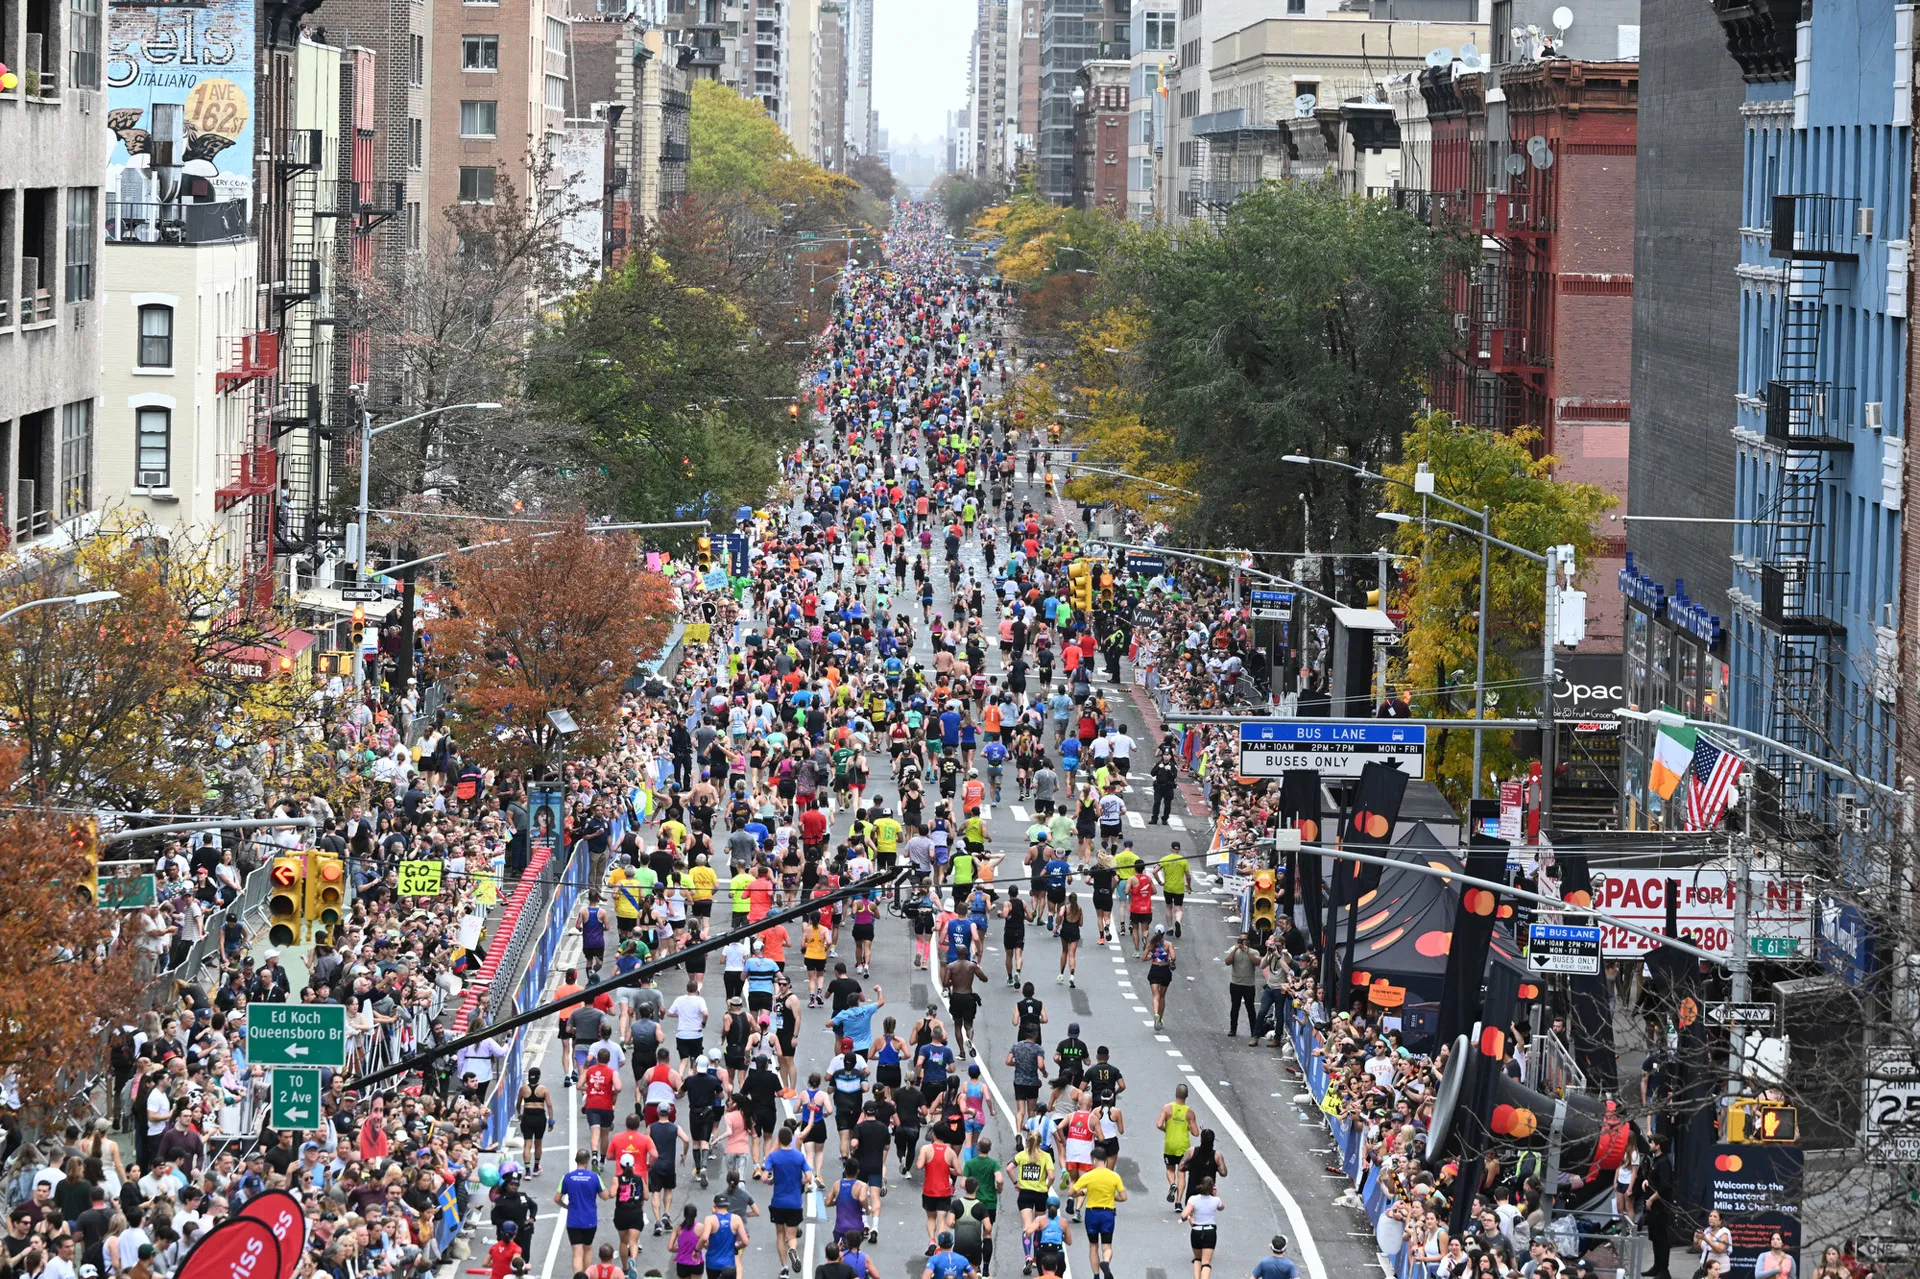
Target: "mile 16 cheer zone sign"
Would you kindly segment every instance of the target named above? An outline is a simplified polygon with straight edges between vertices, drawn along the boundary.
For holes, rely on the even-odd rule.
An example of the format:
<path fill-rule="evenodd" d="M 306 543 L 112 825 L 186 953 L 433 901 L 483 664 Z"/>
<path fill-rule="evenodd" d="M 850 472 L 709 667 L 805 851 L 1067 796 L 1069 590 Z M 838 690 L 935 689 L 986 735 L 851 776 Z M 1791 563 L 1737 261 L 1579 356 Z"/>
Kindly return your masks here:
<path fill-rule="evenodd" d="M 1241 722 L 1239 772 L 1242 777 L 1278 777 L 1290 770 L 1309 770 L 1331 778 L 1358 778 L 1368 761 L 1392 762 L 1411 778 L 1423 778 L 1427 731 L 1424 726 L 1409 725 L 1390 720 L 1351 720 L 1307 719 L 1303 720 L 1254 720 Z"/>

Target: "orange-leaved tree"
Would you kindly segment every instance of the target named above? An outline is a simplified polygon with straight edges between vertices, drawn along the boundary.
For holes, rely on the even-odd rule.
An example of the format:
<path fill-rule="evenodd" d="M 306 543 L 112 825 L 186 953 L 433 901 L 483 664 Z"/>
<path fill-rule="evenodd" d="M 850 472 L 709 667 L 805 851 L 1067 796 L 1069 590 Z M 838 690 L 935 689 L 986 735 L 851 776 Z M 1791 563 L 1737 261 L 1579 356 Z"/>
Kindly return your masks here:
<path fill-rule="evenodd" d="M 89 872 L 95 833 L 91 815 L 18 804 L 0 810 L 0 859 L 8 868 L 8 888 L 0 897 L 0 1087 L 16 1095 L 32 1127 L 52 1126 L 68 1116 L 90 1077 L 106 1068 L 107 1029 L 129 1020 L 143 985 L 137 980 L 135 938 L 123 935 L 109 951 L 115 919 L 75 891 Z M 16 794 L 22 757 L 19 747 L 0 748 L 0 793 Z M 138 915 L 123 917 L 129 928 Z"/>
<path fill-rule="evenodd" d="M 567 745 L 568 754 L 593 753 L 609 743 L 623 686 L 638 662 L 654 655 L 672 630 L 673 592 L 661 574 L 648 572 L 630 534 L 589 532 L 582 519 L 557 532 L 530 534 L 522 527 L 481 535 L 476 541 L 500 543 L 451 557 L 450 615 L 432 628 L 433 660 L 450 682 L 466 728 L 462 746 L 494 766 L 540 770 L 550 764 L 560 743 L 547 714 L 555 709 L 569 712 L 581 730 Z"/>

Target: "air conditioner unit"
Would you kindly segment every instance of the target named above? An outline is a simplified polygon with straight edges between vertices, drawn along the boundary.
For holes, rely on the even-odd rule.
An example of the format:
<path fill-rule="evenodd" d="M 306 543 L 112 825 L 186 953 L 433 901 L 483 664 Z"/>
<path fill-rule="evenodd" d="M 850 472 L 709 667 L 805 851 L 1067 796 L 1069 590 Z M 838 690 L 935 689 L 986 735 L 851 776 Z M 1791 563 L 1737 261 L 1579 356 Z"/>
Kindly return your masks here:
<path fill-rule="evenodd" d="M 1883 410 L 1883 401 L 1870 401 L 1863 404 L 1863 420 L 1866 428 L 1875 431 L 1880 431 L 1884 429 Z"/>
<path fill-rule="evenodd" d="M 1875 209 L 1871 207 L 1861 207 L 1856 210 L 1856 230 L 1858 235 L 1863 238 L 1872 238 L 1875 233 Z"/>
<path fill-rule="evenodd" d="M 137 486 L 146 489 L 166 488 L 167 479 L 166 471 L 138 471 L 137 476 Z"/>

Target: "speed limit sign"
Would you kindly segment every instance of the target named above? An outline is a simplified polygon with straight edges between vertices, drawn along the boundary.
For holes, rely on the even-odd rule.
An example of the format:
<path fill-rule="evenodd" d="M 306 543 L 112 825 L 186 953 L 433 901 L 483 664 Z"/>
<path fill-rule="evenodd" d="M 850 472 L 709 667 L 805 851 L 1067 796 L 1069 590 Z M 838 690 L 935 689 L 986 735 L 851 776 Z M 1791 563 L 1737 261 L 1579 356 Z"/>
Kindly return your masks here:
<path fill-rule="evenodd" d="M 1870 1050 L 1862 1125 L 1869 1162 L 1881 1164 L 1920 1163 L 1920 1055 L 1902 1048 L 1883 1047 Z"/>

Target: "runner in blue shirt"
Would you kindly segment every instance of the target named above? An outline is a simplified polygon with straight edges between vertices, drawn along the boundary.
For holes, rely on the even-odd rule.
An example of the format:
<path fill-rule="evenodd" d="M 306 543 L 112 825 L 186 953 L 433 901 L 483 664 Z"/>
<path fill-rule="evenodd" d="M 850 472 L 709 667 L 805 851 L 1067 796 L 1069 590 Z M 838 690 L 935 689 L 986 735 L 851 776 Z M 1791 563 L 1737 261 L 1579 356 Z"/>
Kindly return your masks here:
<path fill-rule="evenodd" d="M 788 1279 L 801 1265 L 797 1247 L 798 1233 L 804 1220 L 804 1196 L 814 1179 L 814 1173 L 804 1154 L 793 1146 L 794 1137 L 792 1128 L 783 1128 L 779 1136 L 779 1148 L 768 1154 L 756 1175 L 772 1184 L 773 1189 L 769 1204 L 769 1215 L 776 1229 L 777 1247 L 785 1262 L 780 1271 L 781 1279 Z"/>
<path fill-rule="evenodd" d="M 837 1035 L 851 1040 L 855 1051 L 864 1056 L 870 1051 L 872 1040 L 872 1022 L 875 1015 L 885 1002 L 882 988 L 876 983 L 873 989 L 873 1001 L 851 1006 L 830 1018 Z"/>
<path fill-rule="evenodd" d="M 938 1237 L 938 1250 L 928 1257 L 923 1273 L 923 1279 L 967 1279 L 977 1273 L 971 1263 L 953 1250 L 953 1234 L 944 1230 Z"/>
<path fill-rule="evenodd" d="M 1275 1234 L 1271 1241 L 1271 1253 L 1252 1268 L 1252 1279 L 1297 1279 L 1298 1270 L 1294 1263 L 1284 1255 L 1288 1242 L 1284 1234 Z"/>
<path fill-rule="evenodd" d="M 933 1097 L 945 1089 L 951 1068 L 956 1059 L 952 1048 L 946 1044 L 944 1030 L 936 1025 L 932 1041 L 920 1047 L 915 1053 L 916 1067 L 920 1076 L 922 1091 L 927 1097 Z"/>
<path fill-rule="evenodd" d="M 588 1167 L 591 1153 L 583 1148 L 575 1154 L 575 1168 L 563 1177 L 554 1197 L 554 1203 L 566 1205 L 566 1227 L 572 1250 L 573 1269 L 577 1273 L 586 1271 L 590 1263 L 592 1247 L 598 1224 L 598 1200 L 612 1198 L 613 1190 L 603 1185 L 599 1176 Z"/>

